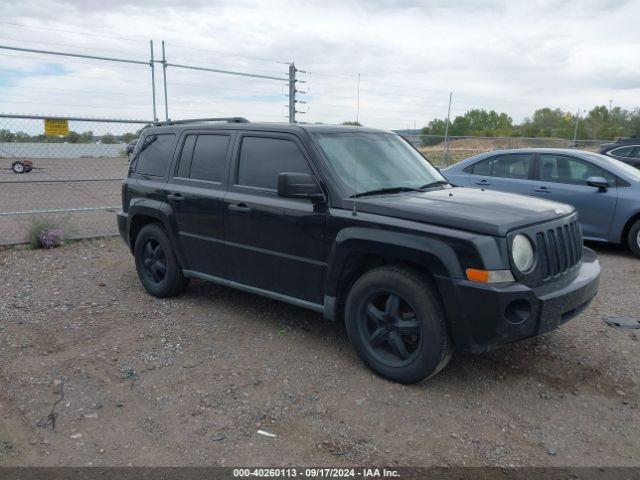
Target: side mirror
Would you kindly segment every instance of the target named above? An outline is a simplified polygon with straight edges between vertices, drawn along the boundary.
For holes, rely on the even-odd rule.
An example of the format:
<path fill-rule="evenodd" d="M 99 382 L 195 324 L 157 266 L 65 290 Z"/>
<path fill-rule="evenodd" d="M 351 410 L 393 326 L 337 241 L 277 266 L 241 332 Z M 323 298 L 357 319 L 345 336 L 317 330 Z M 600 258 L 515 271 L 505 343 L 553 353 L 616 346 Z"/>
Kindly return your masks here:
<path fill-rule="evenodd" d="M 609 185 L 607 180 L 603 177 L 597 176 L 592 176 L 587 179 L 587 185 L 590 186 L 598 188 L 600 192 L 606 192 L 608 188 Z"/>
<path fill-rule="evenodd" d="M 324 201 L 325 197 L 318 183 L 313 175 L 304 173 L 280 173 L 278 177 L 278 185 L 277 190 L 278 196 L 288 198 L 303 198 L 318 201 Z"/>

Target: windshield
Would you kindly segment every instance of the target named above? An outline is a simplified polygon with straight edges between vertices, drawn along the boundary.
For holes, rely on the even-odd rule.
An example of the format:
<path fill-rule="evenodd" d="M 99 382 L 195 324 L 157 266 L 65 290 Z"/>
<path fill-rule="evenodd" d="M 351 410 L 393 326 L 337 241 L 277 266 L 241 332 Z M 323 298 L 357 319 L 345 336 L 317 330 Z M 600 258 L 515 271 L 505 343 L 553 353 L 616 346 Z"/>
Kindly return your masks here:
<path fill-rule="evenodd" d="M 443 176 L 423 157 L 400 137 L 394 134 L 376 133 L 344 132 L 346 133 L 313 133 L 314 138 L 324 153 L 337 178 L 341 181 L 346 192 L 353 196 L 367 192 L 385 189 L 415 189 L 426 188 L 432 184 L 447 183 Z"/>

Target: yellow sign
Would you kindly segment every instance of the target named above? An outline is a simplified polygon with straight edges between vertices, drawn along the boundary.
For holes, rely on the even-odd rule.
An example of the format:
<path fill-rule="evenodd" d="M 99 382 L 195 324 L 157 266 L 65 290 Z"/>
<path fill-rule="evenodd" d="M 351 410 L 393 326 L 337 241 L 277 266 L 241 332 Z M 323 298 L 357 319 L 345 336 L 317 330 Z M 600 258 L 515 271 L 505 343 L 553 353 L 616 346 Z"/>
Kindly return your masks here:
<path fill-rule="evenodd" d="M 45 135 L 54 136 L 68 136 L 69 132 L 68 120 L 64 119 L 45 119 L 44 121 Z"/>

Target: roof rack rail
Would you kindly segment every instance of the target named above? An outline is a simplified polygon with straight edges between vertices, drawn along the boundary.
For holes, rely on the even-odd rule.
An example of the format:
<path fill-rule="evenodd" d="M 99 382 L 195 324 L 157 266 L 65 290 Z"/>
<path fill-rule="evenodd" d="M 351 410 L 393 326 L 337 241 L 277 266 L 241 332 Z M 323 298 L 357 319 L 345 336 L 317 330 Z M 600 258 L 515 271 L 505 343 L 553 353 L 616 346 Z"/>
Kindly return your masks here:
<path fill-rule="evenodd" d="M 243 117 L 220 117 L 216 118 L 201 118 L 178 120 L 171 120 L 159 122 L 154 122 L 153 125 L 156 126 L 171 125 L 192 123 L 207 122 L 215 122 L 240 123 L 248 123 L 250 121 Z"/>

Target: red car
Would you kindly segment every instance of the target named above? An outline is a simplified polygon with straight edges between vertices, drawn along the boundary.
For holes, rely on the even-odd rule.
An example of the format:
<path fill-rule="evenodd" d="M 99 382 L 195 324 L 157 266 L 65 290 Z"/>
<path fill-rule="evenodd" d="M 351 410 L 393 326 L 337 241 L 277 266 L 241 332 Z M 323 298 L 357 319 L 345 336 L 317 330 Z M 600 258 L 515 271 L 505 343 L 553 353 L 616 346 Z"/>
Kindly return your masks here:
<path fill-rule="evenodd" d="M 26 173 L 30 172 L 33 168 L 33 162 L 29 160 L 21 159 L 22 160 L 17 160 L 12 163 L 11 168 L 14 173 L 19 174 Z"/>

